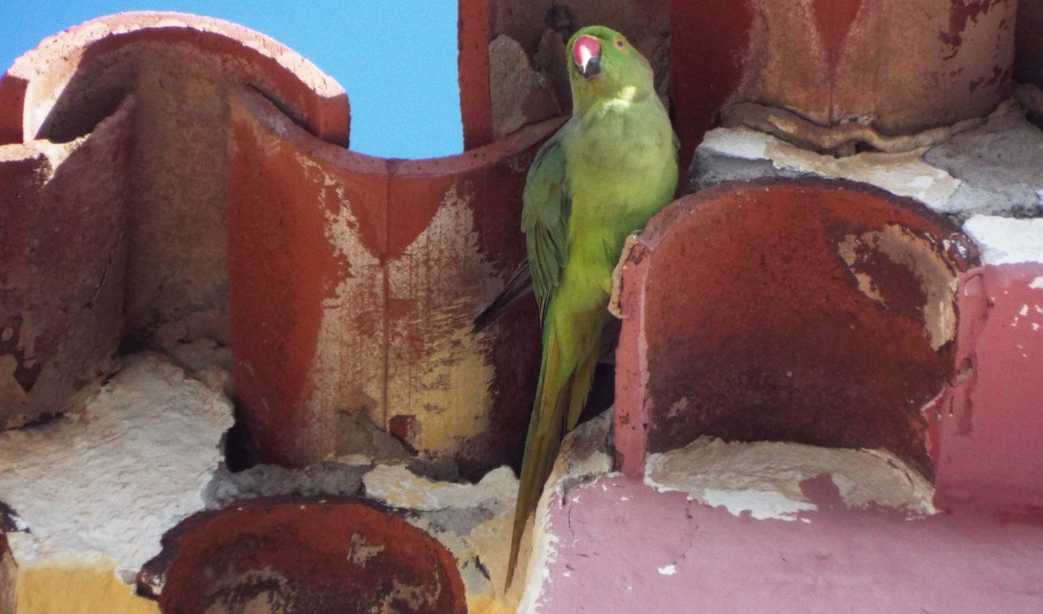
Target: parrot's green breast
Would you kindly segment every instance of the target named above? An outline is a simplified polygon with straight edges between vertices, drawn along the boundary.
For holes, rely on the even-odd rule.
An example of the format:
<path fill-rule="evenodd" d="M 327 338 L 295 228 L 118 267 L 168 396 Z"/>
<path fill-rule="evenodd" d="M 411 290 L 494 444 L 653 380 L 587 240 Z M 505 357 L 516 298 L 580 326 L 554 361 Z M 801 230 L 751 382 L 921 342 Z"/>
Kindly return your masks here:
<path fill-rule="evenodd" d="M 587 266 L 599 264 L 600 273 L 610 273 L 627 235 L 643 226 L 647 220 L 672 199 L 678 180 L 676 150 L 673 131 L 666 113 L 658 99 L 653 95 L 637 101 L 610 100 L 594 107 L 581 119 L 576 117 L 564 130 L 568 188 L 573 200 L 569 226 L 570 245 L 574 252 L 604 252 L 609 260 L 602 263 L 584 262 Z M 587 246 L 583 243 L 606 243 L 602 246 Z"/>

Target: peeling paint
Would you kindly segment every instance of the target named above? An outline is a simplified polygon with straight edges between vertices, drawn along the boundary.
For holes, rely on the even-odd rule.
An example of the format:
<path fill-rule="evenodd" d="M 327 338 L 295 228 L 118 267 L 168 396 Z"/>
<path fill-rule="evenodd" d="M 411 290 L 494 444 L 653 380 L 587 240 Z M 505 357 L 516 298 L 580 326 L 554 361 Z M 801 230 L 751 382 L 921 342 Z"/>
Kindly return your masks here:
<path fill-rule="evenodd" d="M 312 395 L 307 401 L 311 414 L 319 417 L 319 423 L 312 427 L 318 430 L 313 438 L 327 454 L 334 453 L 337 411 L 364 412 L 372 423 L 386 425 L 386 414 L 383 369 L 384 341 L 380 324 L 384 319 L 383 273 L 380 258 L 367 248 L 359 230 L 359 223 L 345 194 L 343 183 L 305 156 L 298 154 L 298 160 L 309 181 L 322 185 L 320 205 L 326 220 L 325 237 L 344 264 L 343 274 L 322 305 L 322 313 L 309 385 Z"/>
<path fill-rule="evenodd" d="M 416 427 L 411 446 L 427 453 L 456 453 L 469 438 L 485 433 L 490 425 L 488 408 L 492 406 L 491 386 L 495 372 L 483 335 L 473 333 L 472 318 L 479 308 L 472 297 L 490 295 L 496 288 L 496 269 L 482 255 L 475 226 L 470 193 L 453 185 L 444 195 L 441 205 L 428 225 L 404 251 L 403 255 L 387 264 L 389 302 L 406 306 L 407 318 L 392 318 L 388 383 L 388 405 L 390 415 L 415 415 Z"/>
<path fill-rule="evenodd" d="M 352 534 L 349 542 L 347 558 L 351 562 L 356 565 L 364 567 L 369 560 L 383 552 L 386 546 L 381 544 L 371 544 L 367 542 L 365 535 L 356 532 Z"/>
<path fill-rule="evenodd" d="M 926 337 L 930 340 L 931 348 L 936 351 L 955 337 L 957 321 L 955 307 L 956 276 L 950 265 L 939 254 L 937 248 L 930 239 L 916 236 L 903 226 L 889 224 L 881 231 L 871 231 L 858 236 L 848 235 L 837 246 L 838 252 L 857 281 L 859 290 L 868 297 L 886 306 L 889 304 L 873 280 L 872 274 L 860 269 L 866 267 L 867 250 L 883 254 L 894 263 L 904 267 L 915 275 L 921 286 L 925 302 L 922 309 Z"/>

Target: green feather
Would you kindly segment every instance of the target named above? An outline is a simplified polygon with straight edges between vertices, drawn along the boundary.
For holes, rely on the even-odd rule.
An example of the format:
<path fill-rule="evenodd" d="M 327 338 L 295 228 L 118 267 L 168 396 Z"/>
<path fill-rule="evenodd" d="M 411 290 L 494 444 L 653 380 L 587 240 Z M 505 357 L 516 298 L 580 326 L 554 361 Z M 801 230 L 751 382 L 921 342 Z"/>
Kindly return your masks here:
<path fill-rule="evenodd" d="M 573 97 L 573 116 L 540 149 L 529 170 L 523 196 L 522 229 L 527 238 L 528 266 L 543 325 L 543 346 L 537 392 L 528 429 L 509 555 L 507 586 L 511 585 L 525 528 L 536 506 L 559 450 L 562 437 L 576 425 L 589 394 L 607 311 L 611 276 L 627 236 L 645 225 L 648 219 L 673 198 L 678 179 L 676 139 L 666 112 L 653 89 L 653 72 L 646 59 L 617 32 L 599 25 L 580 29 L 569 42 L 567 57 L 572 58 L 573 47 L 580 36 L 596 37 L 601 49 L 600 74 L 585 79 L 571 60 L 568 68 Z"/>

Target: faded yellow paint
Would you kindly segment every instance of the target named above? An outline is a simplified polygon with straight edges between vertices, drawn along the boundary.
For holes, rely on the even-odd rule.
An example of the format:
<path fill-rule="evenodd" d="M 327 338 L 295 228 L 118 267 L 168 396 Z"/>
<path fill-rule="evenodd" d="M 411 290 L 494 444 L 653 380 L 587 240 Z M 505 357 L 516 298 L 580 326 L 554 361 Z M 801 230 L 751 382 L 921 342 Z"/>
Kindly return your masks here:
<path fill-rule="evenodd" d="M 510 591 L 504 594 L 503 589 L 505 583 L 509 550 L 509 540 L 504 539 L 513 526 L 513 513 L 504 513 L 475 527 L 467 537 L 472 549 L 482 561 L 489 574 L 492 591 L 479 593 L 467 592 L 468 612 L 472 614 L 514 614 L 517 610 L 525 584 L 520 576 L 513 582 Z M 531 548 L 531 531 L 526 531 L 520 551 L 522 555 L 518 567 L 520 571 L 527 567 L 527 554 Z"/>
<path fill-rule="evenodd" d="M 95 565 L 19 567 L 16 577 L 15 596 L 16 609 L 14 614 L 160 614 L 158 603 L 135 595 L 132 588 L 119 580 L 111 564 L 100 563 Z"/>
<path fill-rule="evenodd" d="M 419 451 L 454 454 L 468 439 L 487 431 L 492 400 L 490 386 L 495 374 L 486 342 L 473 332 L 472 319 L 481 307 L 476 297 L 492 296 L 498 284 L 493 266 L 482 256 L 467 192 L 454 186 L 445 193 L 441 206 L 427 227 L 407 248 L 402 256 L 388 263 L 388 273 L 390 300 L 414 306 L 410 318 L 392 322 L 389 352 L 388 393 L 389 418 L 399 414 L 415 418 L 415 430 L 409 442 Z M 409 341 L 419 336 L 419 347 Z"/>

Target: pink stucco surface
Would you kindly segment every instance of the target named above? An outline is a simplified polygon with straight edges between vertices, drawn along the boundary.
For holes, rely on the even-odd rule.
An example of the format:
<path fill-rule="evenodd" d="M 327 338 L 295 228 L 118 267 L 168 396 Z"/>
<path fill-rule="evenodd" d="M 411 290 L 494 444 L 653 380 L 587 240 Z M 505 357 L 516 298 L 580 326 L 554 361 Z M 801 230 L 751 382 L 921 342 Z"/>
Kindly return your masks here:
<path fill-rule="evenodd" d="M 551 505 L 549 521 L 557 552 L 536 610 L 542 614 L 575 613 L 787 613 L 1034 614 L 1043 611 L 1043 526 L 962 512 L 914 519 L 894 510 L 844 510 L 832 481 L 824 476 L 804 483 L 805 495 L 818 505 L 818 511 L 802 513 L 800 521 L 756 520 L 687 500 L 685 493 L 658 493 L 640 482 L 622 477 L 605 478 L 570 490 L 564 505 Z"/>
<path fill-rule="evenodd" d="M 925 412 L 931 423 L 930 447 L 936 470 L 937 493 L 936 504 L 947 509 L 970 508 L 1043 519 L 1043 341 L 1043 263 L 1023 263 L 980 267 L 962 275 L 958 297 L 960 318 L 956 357 L 957 375 L 940 397 Z"/>

